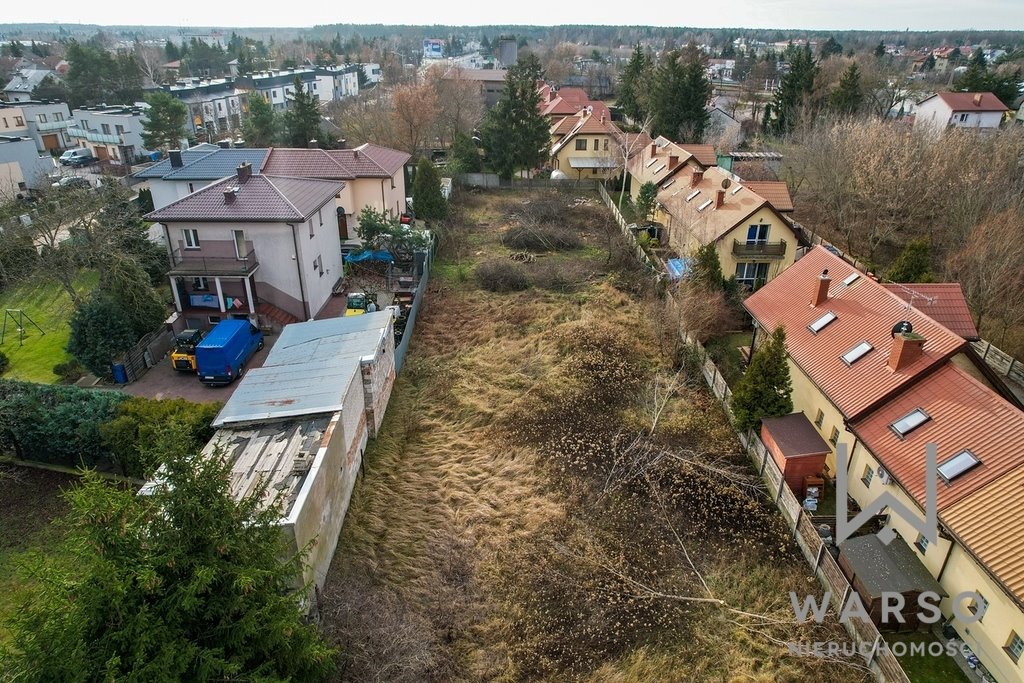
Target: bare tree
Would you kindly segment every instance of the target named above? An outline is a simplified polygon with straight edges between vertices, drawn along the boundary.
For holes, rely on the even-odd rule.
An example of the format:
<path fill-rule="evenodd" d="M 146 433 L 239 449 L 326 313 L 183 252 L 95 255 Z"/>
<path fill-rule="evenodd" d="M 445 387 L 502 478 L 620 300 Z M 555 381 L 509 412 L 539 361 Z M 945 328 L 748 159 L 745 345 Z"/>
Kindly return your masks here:
<path fill-rule="evenodd" d="M 437 119 L 437 96 L 434 90 L 429 84 L 417 85 L 408 84 L 396 87 L 392 93 L 392 105 L 391 118 L 396 131 L 396 137 L 399 143 L 399 148 L 415 156 L 428 145 L 430 132 Z"/>
<path fill-rule="evenodd" d="M 479 124 L 484 112 L 484 101 L 479 83 L 466 78 L 464 71 L 459 67 L 446 68 L 439 65 L 429 68 L 425 76 L 425 82 L 433 89 L 436 96 L 437 112 L 435 130 L 443 145 L 450 143 L 458 133 L 470 133 Z"/>

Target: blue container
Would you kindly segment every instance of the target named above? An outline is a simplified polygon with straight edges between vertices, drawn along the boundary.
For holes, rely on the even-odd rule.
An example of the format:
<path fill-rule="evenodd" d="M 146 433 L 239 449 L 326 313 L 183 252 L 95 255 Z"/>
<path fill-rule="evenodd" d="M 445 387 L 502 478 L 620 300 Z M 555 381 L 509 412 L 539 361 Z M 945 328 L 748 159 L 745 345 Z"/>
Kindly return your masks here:
<path fill-rule="evenodd" d="M 126 368 L 124 364 L 120 363 L 112 364 L 113 377 L 116 384 L 127 384 L 128 380 Z"/>

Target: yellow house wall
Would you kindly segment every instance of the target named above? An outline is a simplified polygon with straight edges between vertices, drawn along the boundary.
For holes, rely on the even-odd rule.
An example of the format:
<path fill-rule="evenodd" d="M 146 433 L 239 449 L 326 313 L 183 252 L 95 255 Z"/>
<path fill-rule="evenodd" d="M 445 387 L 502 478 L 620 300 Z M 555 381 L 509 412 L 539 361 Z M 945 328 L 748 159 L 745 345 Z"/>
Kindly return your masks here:
<path fill-rule="evenodd" d="M 831 444 L 830 439 L 833 426 L 839 430 L 839 437 L 837 444 L 847 443 L 848 449 L 852 447 L 856 439 L 844 426 L 842 414 L 823 394 L 803 371 L 787 356 L 792 386 L 792 399 L 795 412 L 802 412 L 832 449 L 826 457 L 826 466 L 829 476 L 834 477 L 836 470 L 835 447 Z M 814 424 L 818 409 L 823 411 L 824 418 L 820 427 Z M 767 336 L 762 328 L 758 335 L 763 340 Z"/>
<path fill-rule="evenodd" d="M 735 227 L 718 241 L 717 250 L 724 277 L 728 277 L 736 273 L 737 263 L 768 262 L 769 266 L 767 279 L 770 280 L 794 263 L 797 244 L 797 240 L 790 226 L 771 210 L 762 209 Z M 770 224 L 768 239 L 771 243 L 782 240 L 786 241 L 786 254 L 781 258 L 770 258 L 736 257 L 733 253 L 734 240 L 746 241 L 748 227 L 754 224 Z"/>
<path fill-rule="evenodd" d="M 983 384 L 990 389 L 997 390 L 989 380 L 980 370 L 974 362 L 964 353 L 958 353 L 950 359 L 953 364 L 970 376 Z"/>
<path fill-rule="evenodd" d="M 598 173 L 593 173 L 594 169 L 573 169 L 568 161 L 570 157 L 596 158 L 617 160 L 620 153 L 615 141 L 609 135 L 578 135 L 569 141 L 552 159 L 553 168 L 560 169 L 571 179 L 605 179 L 618 175 L 619 167 L 608 169 L 596 169 Z M 576 141 L 581 139 L 586 140 L 587 144 L 587 150 L 576 150 Z M 594 140 L 598 140 L 598 150 L 594 150 Z M 604 149 L 607 141 L 608 148 Z"/>

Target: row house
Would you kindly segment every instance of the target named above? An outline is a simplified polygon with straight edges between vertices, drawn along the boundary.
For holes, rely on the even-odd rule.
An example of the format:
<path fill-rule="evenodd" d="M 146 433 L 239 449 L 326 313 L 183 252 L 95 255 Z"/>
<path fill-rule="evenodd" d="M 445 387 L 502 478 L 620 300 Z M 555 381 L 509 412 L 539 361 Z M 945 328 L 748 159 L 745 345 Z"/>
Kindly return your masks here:
<path fill-rule="evenodd" d="M 624 133 L 604 114 L 587 108 L 575 114 L 560 119 L 550 127 L 551 141 L 550 162 L 552 169 L 561 170 L 568 178 L 577 180 L 586 178 L 604 180 L 618 175 L 624 164 L 623 156 L 629 148 L 620 145 L 624 139 Z"/>
<path fill-rule="evenodd" d="M 248 110 L 248 90 L 236 86 L 233 79 L 228 78 L 212 79 L 193 78 L 188 80 L 179 80 L 173 84 L 163 85 L 161 89 L 184 103 L 188 111 L 187 127 L 191 137 L 204 138 L 211 141 L 228 137 L 240 131 L 242 119 Z"/>
<path fill-rule="evenodd" d="M 1019 402 L 958 332 L 977 336 L 956 286 L 913 292 L 917 284 L 883 286 L 822 247 L 817 247 L 743 302 L 755 322 L 755 347 L 780 326 L 785 328 L 794 411 L 829 444 L 823 474 L 833 478 L 838 475 L 837 449 L 842 445 L 849 457 L 844 467 L 850 495 L 864 509 L 884 491 L 925 519 L 925 445 L 937 445 L 937 501 L 939 528 L 938 542 L 931 542 L 898 515 L 888 515 L 886 526 L 900 536 L 902 546 L 880 546 L 882 554 L 906 553 L 906 547 L 947 596 L 941 602 L 942 614 L 995 678 L 1001 681 L 1024 681 L 1021 658 L 1024 653 L 1024 541 L 1018 531 L 1024 522 L 1024 413 Z M 981 598 L 954 611 L 953 597 L 968 591 Z M 960 616 L 984 610 L 981 620 L 965 620 Z"/>
<path fill-rule="evenodd" d="M 234 80 L 237 86 L 254 92 L 264 98 L 277 111 L 284 111 L 289 108 L 295 85 L 296 78 L 298 78 L 306 92 L 323 103 L 334 98 L 332 79 L 318 79 L 316 67 L 305 67 L 307 68 L 268 71 L 248 74 Z"/>
<path fill-rule="evenodd" d="M 51 184 L 48 175 L 55 170 L 55 161 L 51 155 L 40 156 L 32 137 L 0 135 L 0 202 L 8 201 L 29 190 L 43 190 Z"/>
<path fill-rule="evenodd" d="M 604 102 L 597 100 L 591 100 L 586 90 L 578 87 L 567 87 L 557 88 L 543 82 L 538 88 L 540 100 L 538 107 L 541 114 L 553 125 L 565 118 L 575 116 L 586 111 L 594 113 L 610 122 L 611 118 L 610 110 Z"/>
<path fill-rule="evenodd" d="M 38 151 L 53 153 L 66 149 L 71 143 L 66 131 L 72 122 L 72 116 L 66 103 L 54 101 L 45 101 L 27 100 L 16 103 L 0 102 L 0 134 L 32 137 L 35 142 Z"/>
<path fill-rule="evenodd" d="M 72 110 L 73 124 L 67 128 L 66 133 L 73 146 L 89 148 L 93 156 L 100 160 L 117 164 L 132 163 L 146 151 L 143 142 L 144 123 L 148 105 L 140 104 L 136 106 L 114 106 L 102 105 L 80 108 Z"/>
<path fill-rule="evenodd" d="M 250 163 L 242 163 L 236 173 L 144 216 L 163 229 L 171 263 L 169 275 L 176 310 L 188 328 L 207 328 L 228 317 L 257 320 L 257 314 L 285 323 L 312 319 L 330 299 L 333 288 L 342 276 L 342 253 L 334 202 L 346 185 L 336 181 L 254 174 Z"/>

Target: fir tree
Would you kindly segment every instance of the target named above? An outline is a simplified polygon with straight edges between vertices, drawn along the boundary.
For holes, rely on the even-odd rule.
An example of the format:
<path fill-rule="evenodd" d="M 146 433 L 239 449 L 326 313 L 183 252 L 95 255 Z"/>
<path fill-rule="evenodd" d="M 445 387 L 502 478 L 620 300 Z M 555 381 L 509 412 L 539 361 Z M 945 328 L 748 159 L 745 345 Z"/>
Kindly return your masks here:
<path fill-rule="evenodd" d="M 644 222 L 650 219 L 655 210 L 657 199 L 657 186 L 652 182 L 646 182 L 640 187 L 635 204 L 635 210 L 639 221 Z"/>
<path fill-rule="evenodd" d="M 743 431 L 757 428 L 763 418 L 783 416 L 792 412 L 793 406 L 791 397 L 792 387 L 787 361 L 784 328 L 778 327 L 760 349 L 755 352 L 747 370 L 733 391 L 731 404 L 738 428 Z"/>
<path fill-rule="evenodd" d="M 248 147 L 269 147 L 276 143 L 279 137 L 279 118 L 268 101 L 258 93 L 252 93 L 248 99 L 248 112 L 243 121 L 243 135 Z"/>
<path fill-rule="evenodd" d="M 650 79 L 651 71 L 651 61 L 638 42 L 620 77 L 618 103 L 627 117 L 634 121 L 640 121 L 645 118 L 649 108 L 647 100 L 647 85 Z"/>
<path fill-rule="evenodd" d="M 463 132 L 459 132 L 455 136 L 449 151 L 449 169 L 452 174 L 471 173 L 480 172 L 482 168 L 481 158 L 471 138 Z"/>
<path fill-rule="evenodd" d="M 488 164 L 500 177 L 509 180 L 518 169 L 536 169 L 548 158 L 550 139 L 548 122 L 539 112 L 540 96 L 537 85 L 543 75 L 538 57 L 531 53 L 519 59 L 506 73 L 505 88 L 501 99 L 486 115 L 482 129 L 483 145 L 487 153 Z"/>
<path fill-rule="evenodd" d="M 436 167 L 427 158 L 421 158 L 418 163 L 415 177 L 412 188 L 413 210 L 418 218 L 430 221 L 443 219 L 447 212 L 447 204 L 441 192 L 441 180 Z"/>
<path fill-rule="evenodd" d="M 285 113 L 283 118 L 285 131 L 287 140 L 291 146 L 306 148 L 312 140 L 317 140 L 321 137 L 319 104 L 314 95 L 307 91 L 299 76 L 296 76 L 293 87 L 294 91 L 289 97 L 289 108 Z"/>
<path fill-rule="evenodd" d="M 693 254 L 691 261 L 690 281 L 707 292 L 723 291 L 725 282 L 715 243 L 708 243 L 696 249 Z"/>
<path fill-rule="evenodd" d="M 883 58 L 886 54 L 886 50 L 885 46 L 884 41 L 880 41 L 874 50 L 873 55 L 877 58 Z"/>
<path fill-rule="evenodd" d="M 771 119 L 766 118 L 768 130 L 777 135 L 788 134 L 795 126 L 801 107 L 814 106 L 810 100 L 818 70 L 808 44 L 801 48 L 786 49 L 789 54 L 790 69 L 783 77 L 770 112 Z"/>
<path fill-rule="evenodd" d="M 681 51 L 668 52 L 662 58 L 654 72 L 651 99 L 652 135 L 666 137 L 673 140 L 700 141 L 710 118 L 706 106 L 711 94 L 711 86 L 707 76 L 705 58 L 693 42 Z"/>
<path fill-rule="evenodd" d="M 146 95 L 145 100 L 150 106 L 143 124 L 143 143 L 149 149 L 162 149 L 177 148 L 180 139 L 186 136 L 185 125 L 187 118 L 187 108 L 185 104 L 167 92 L 160 91 Z"/>
<path fill-rule="evenodd" d="M 886 278 L 892 282 L 903 283 L 911 283 L 918 282 L 922 283 L 933 282 L 930 243 L 925 239 L 909 241 L 894 261 L 886 273 Z"/>
<path fill-rule="evenodd" d="M 819 56 L 821 60 L 825 60 L 834 55 L 841 55 L 843 52 L 843 46 L 835 40 L 831 35 L 821 46 L 819 50 Z"/>
<path fill-rule="evenodd" d="M 832 110 L 842 116 L 849 116 L 858 112 L 862 104 L 864 95 L 862 89 L 859 68 L 855 62 L 850 64 L 841 77 L 837 89 L 830 94 L 829 103 Z"/>

